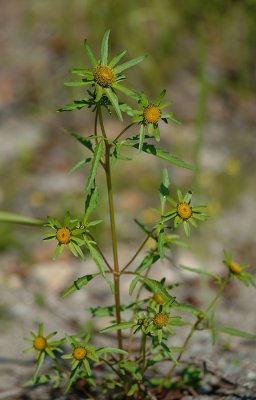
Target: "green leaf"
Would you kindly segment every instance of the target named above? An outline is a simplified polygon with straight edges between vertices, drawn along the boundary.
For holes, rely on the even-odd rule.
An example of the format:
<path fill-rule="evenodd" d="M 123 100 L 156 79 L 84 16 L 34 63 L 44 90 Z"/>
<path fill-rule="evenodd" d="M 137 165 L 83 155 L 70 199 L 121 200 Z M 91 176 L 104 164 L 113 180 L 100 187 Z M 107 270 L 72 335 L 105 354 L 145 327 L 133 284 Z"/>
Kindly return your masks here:
<path fill-rule="evenodd" d="M 93 148 L 92 143 L 90 139 L 90 136 L 86 137 L 81 136 L 75 133 L 64 130 L 66 131 L 63 131 L 72 137 L 76 140 L 83 145 L 92 152 L 93 152 Z"/>
<path fill-rule="evenodd" d="M 103 259 L 99 252 L 97 250 L 90 242 L 86 241 L 86 245 L 94 262 L 95 262 L 98 267 L 99 270 L 102 275 L 105 276 L 105 264 Z"/>
<path fill-rule="evenodd" d="M 86 54 L 88 58 L 91 63 L 91 64 L 94 68 L 97 64 L 97 61 L 91 49 L 88 44 L 86 38 L 84 41 L 84 47 Z"/>
<path fill-rule="evenodd" d="M 80 289 L 84 286 L 88 284 L 91 280 L 95 278 L 99 274 L 90 274 L 79 278 L 75 281 L 74 280 L 74 284 L 67 289 L 66 289 L 62 295 L 62 297 L 66 297 Z"/>
<path fill-rule="evenodd" d="M 183 312 L 187 312 L 197 316 L 197 315 L 201 314 L 201 310 L 191 305 L 190 305 L 183 303 L 174 303 L 173 306 L 173 308 Z"/>
<path fill-rule="evenodd" d="M 119 105 L 117 96 L 116 95 L 112 90 L 111 88 L 105 88 L 105 91 L 109 99 L 115 110 L 118 117 L 121 122 L 123 121 L 123 119 Z"/>
<path fill-rule="evenodd" d="M 86 158 L 85 158 L 77 163 L 74 167 L 73 167 L 68 171 L 71 173 L 80 168 L 92 160 L 90 159 L 92 158 L 88 157 Z"/>
<path fill-rule="evenodd" d="M 45 223 L 45 222 L 40 220 L 29 217 L 19 215 L 19 214 L 12 213 L 1 211 L 0 212 L 0 221 L 3 222 L 20 224 L 27 225 L 43 226 Z"/>
<path fill-rule="evenodd" d="M 63 244 L 58 243 L 58 244 L 55 249 L 53 257 L 53 260 L 55 260 L 60 256 L 64 249 L 65 245 Z"/>
<path fill-rule="evenodd" d="M 142 151 L 147 152 L 145 153 L 150 154 L 167 161 L 170 163 L 175 165 L 186 169 L 195 170 L 195 167 L 181 160 L 176 157 L 171 155 L 170 153 L 166 151 L 156 147 L 153 144 L 145 143 L 142 146 Z M 140 144 L 136 143 L 131 146 L 138 149 Z"/>
<path fill-rule="evenodd" d="M 124 322 L 117 324 L 112 325 L 101 330 L 100 331 L 101 333 L 110 331 L 115 330 L 119 330 L 131 328 L 133 325 L 134 327 L 134 323 L 130 321 L 131 322 Z"/>
<path fill-rule="evenodd" d="M 175 297 L 171 296 L 162 284 L 156 280 L 145 277 L 140 277 L 139 279 L 145 283 L 150 288 L 153 293 L 158 294 L 166 301 L 168 301 L 172 302 L 170 305 L 174 303 L 175 303 Z"/>
<path fill-rule="evenodd" d="M 141 278 L 136 276 L 132 281 L 129 288 L 129 292 L 130 296 L 132 295 L 135 288 L 140 279 Z"/>
<path fill-rule="evenodd" d="M 87 195 L 85 203 L 85 212 L 83 220 L 83 222 L 85 225 L 87 221 L 89 216 L 95 208 L 97 204 L 99 196 L 99 193 L 97 188 L 96 186 L 91 189 L 89 194 Z"/>
<path fill-rule="evenodd" d="M 42 366 L 44 362 L 45 357 L 45 353 L 46 352 L 42 351 L 39 356 L 38 361 L 37 359 L 37 364 L 36 369 L 34 375 L 34 380 L 38 375 L 39 371 Z"/>
<path fill-rule="evenodd" d="M 198 268 L 194 268 L 183 265 L 179 265 L 179 267 L 180 269 L 195 273 L 205 276 L 210 277 L 216 280 L 216 282 L 221 283 L 221 278 L 218 274 L 209 272 L 210 271 L 200 269 Z"/>
<path fill-rule="evenodd" d="M 147 269 L 153 264 L 160 259 L 160 256 L 151 252 L 152 253 L 147 254 L 144 258 L 139 266 L 136 270 L 137 273 L 140 273 Z"/>
<path fill-rule="evenodd" d="M 104 35 L 102 40 L 101 51 L 100 55 L 101 54 L 100 58 L 102 66 L 103 65 L 107 65 L 108 57 L 108 43 L 110 31 L 111 30 L 107 30 Z"/>
<path fill-rule="evenodd" d="M 119 65 L 116 67 L 114 69 L 115 74 L 121 73 L 123 71 L 134 66 L 145 59 L 146 58 L 145 54 L 144 56 L 140 56 L 124 63 Z"/>
<path fill-rule="evenodd" d="M 71 111 L 75 109 L 79 109 L 79 110 L 86 106 L 88 106 L 90 104 L 87 99 L 80 99 L 82 100 L 77 100 L 72 103 L 65 104 L 64 106 L 58 109 L 57 108 L 57 112 L 60 112 Z"/>
<path fill-rule="evenodd" d="M 160 195 L 162 199 L 166 199 L 166 197 L 170 194 L 169 190 L 170 180 L 169 182 L 168 170 L 165 168 L 164 167 L 162 174 L 163 174 L 162 183 L 161 183 L 159 191 L 160 191 Z"/>
<path fill-rule="evenodd" d="M 108 65 L 109 65 L 109 67 L 113 68 L 121 59 L 125 54 L 126 54 L 127 50 L 124 50 L 122 51 L 115 56 Z"/>
<path fill-rule="evenodd" d="M 183 225 L 186 237 L 189 237 L 190 235 L 190 227 L 187 221 L 184 221 Z"/>
<path fill-rule="evenodd" d="M 253 334 L 242 331 L 237 329 L 225 327 L 222 327 L 218 328 L 214 328 L 219 332 L 225 333 L 234 336 L 241 337 L 249 339 L 256 339 L 256 334 Z"/>
<path fill-rule="evenodd" d="M 93 186 L 99 164 L 101 159 L 103 149 L 103 145 L 101 140 L 96 146 L 93 157 L 91 169 L 89 175 L 86 186 L 86 190 L 88 193 L 91 188 Z"/>
<path fill-rule="evenodd" d="M 97 348 L 97 353 L 113 353 L 126 355 L 128 354 L 127 351 L 117 348 L 107 347 Z"/>
<path fill-rule="evenodd" d="M 65 82 L 64 85 L 67 86 L 76 87 L 90 85 L 94 82 L 92 81 L 76 81 L 72 82 Z"/>

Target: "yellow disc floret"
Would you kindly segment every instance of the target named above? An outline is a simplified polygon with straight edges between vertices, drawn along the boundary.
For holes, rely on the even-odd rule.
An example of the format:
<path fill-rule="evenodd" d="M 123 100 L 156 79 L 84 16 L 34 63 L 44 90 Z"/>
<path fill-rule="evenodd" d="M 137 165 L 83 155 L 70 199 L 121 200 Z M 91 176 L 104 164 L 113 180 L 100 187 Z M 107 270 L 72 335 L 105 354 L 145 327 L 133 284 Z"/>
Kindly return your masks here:
<path fill-rule="evenodd" d="M 157 123 L 159 120 L 161 116 L 161 114 L 160 110 L 157 106 L 153 105 L 150 105 L 146 107 L 143 112 L 144 121 L 148 123 Z"/>
<path fill-rule="evenodd" d="M 111 67 L 99 65 L 94 68 L 93 73 L 94 79 L 96 83 L 102 87 L 107 88 L 111 86 L 115 81 L 115 75 Z"/>
<path fill-rule="evenodd" d="M 232 260 L 229 264 L 228 262 L 228 266 L 231 272 L 238 274 L 239 274 L 243 271 L 242 270 L 241 266 L 237 263 L 233 261 Z"/>
<path fill-rule="evenodd" d="M 42 351 L 46 348 L 47 344 L 47 343 L 46 339 L 42 336 L 38 336 L 33 342 L 33 346 L 36 350 L 41 351 Z"/>
<path fill-rule="evenodd" d="M 83 347 L 78 347 L 74 349 L 73 354 L 73 358 L 78 361 L 84 360 L 86 357 L 87 352 L 85 348 Z"/>
<path fill-rule="evenodd" d="M 154 297 L 153 297 L 156 302 L 160 304 L 163 304 L 164 302 L 164 301 L 163 297 L 159 294 L 154 294 Z"/>
<path fill-rule="evenodd" d="M 64 227 L 60 228 L 59 228 L 56 233 L 56 238 L 60 244 L 65 244 L 69 243 L 71 237 L 71 233 L 69 229 Z"/>
<path fill-rule="evenodd" d="M 157 328 L 162 328 L 166 326 L 168 321 L 168 315 L 162 312 L 155 314 L 153 321 L 153 322 Z"/>
<path fill-rule="evenodd" d="M 192 207 L 187 203 L 179 203 L 177 206 L 177 214 L 184 220 L 186 220 L 190 218 L 192 214 Z"/>

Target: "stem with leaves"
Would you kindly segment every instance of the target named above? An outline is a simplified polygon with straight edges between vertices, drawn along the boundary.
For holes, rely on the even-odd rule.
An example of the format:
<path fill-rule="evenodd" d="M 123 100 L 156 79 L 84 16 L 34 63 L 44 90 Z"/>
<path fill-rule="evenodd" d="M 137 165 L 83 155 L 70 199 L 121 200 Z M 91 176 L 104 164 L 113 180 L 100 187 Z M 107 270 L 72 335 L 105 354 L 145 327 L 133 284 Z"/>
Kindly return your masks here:
<path fill-rule="evenodd" d="M 107 185 L 108 199 L 110 220 L 111 230 L 112 246 L 114 265 L 114 272 L 113 270 L 114 278 L 114 291 L 115 301 L 116 317 L 116 321 L 118 324 L 121 323 L 121 312 L 120 289 L 120 276 L 118 256 L 117 245 L 117 240 L 115 218 L 112 183 L 111 170 L 110 160 L 111 156 L 110 154 L 111 144 L 108 143 L 105 128 L 104 126 L 102 112 L 99 105 L 98 112 L 100 125 L 105 145 L 105 170 Z M 118 347 L 123 350 L 122 332 L 121 330 L 117 330 L 117 335 Z"/>
<path fill-rule="evenodd" d="M 159 390 L 161 390 L 166 382 L 170 379 L 173 373 L 182 357 L 182 356 L 186 349 L 190 340 L 194 333 L 197 329 L 200 323 L 204 318 L 204 316 L 200 314 L 199 314 L 195 322 L 192 326 L 182 346 L 182 350 L 180 352 L 178 357 L 177 358 L 177 363 L 172 365 L 172 366 L 167 373 L 161 383 L 159 387 Z M 229 273 L 222 283 L 221 287 L 212 301 L 207 307 L 204 313 L 205 314 L 212 310 L 216 303 L 219 298 L 225 289 L 230 280 L 231 275 Z"/>

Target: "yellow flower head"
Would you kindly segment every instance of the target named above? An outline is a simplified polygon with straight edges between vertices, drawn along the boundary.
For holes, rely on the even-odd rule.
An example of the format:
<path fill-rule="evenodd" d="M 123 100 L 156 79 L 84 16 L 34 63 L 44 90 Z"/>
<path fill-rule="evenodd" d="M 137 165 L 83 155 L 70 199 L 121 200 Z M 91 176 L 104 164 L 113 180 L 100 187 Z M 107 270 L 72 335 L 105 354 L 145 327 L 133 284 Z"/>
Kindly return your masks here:
<path fill-rule="evenodd" d="M 153 321 L 153 322 L 157 328 L 162 328 L 166 326 L 168 322 L 168 315 L 166 313 L 160 312 L 156 314 L 155 315 Z"/>
<path fill-rule="evenodd" d="M 41 351 L 42 351 L 47 347 L 47 343 L 46 339 L 42 336 L 38 336 L 38 338 L 37 336 L 33 342 L 33 346 L 36 350 Z"/>
<path fill-rule="evenodd" d="M 148 123 L 157 123 L 159 120 L 161 116 L 161 114 L 160 110 L 157 106 L 153 105 L 149 105 L 144 109 L 143 113 L 144 121 Z"/>
<path fill-rule="evenodd" d="M 239 274 L 243 271 L 242 270 L 241 266 L 237 263 L 233 261 L 230 261 L 228 264 L 228 266 L 231 272 L 238 274 Z"/>
<path fill-rule="evenodd" d="M 115 81 L 115 75 L 111 67 L 107 66 L 99 65 L 93 68 L 93 76 L 96 83 L 102 87 L 105 88 L 111 87 L 112 85 Z"/>
<path fill-rule="evenodd" d="M 164 302 L 164 301 L 163 297 L 159 294 L 154 294 L 153 298 L 154 298 L 155 301 L 159 304 L 163 304 Z"/>
<path fill-rule="evenodd" d="M 83 347 L 79 347 L 75 348 L 72 354 L 74 359 L 78 361 L 81 361 L 85 359 L 87 354 L 87 350 Z"/>
<path fill-rule="evenodd" d="M 71 238 L 71 231 L 67 228 L 63 227 L 58 229 L 57 228 L 56 237 L 56 238 L 60 244 L 65 244 L 69 243 L 69 242 Z"/>
<path fill-rule="evenodd" d="M 184 203 L 179 203 L 177 206 L 177 214 L 184 220 L 185 220 L 189 219 L 192 215 L 192 208 L 188 203 L 182 202 Z"/>

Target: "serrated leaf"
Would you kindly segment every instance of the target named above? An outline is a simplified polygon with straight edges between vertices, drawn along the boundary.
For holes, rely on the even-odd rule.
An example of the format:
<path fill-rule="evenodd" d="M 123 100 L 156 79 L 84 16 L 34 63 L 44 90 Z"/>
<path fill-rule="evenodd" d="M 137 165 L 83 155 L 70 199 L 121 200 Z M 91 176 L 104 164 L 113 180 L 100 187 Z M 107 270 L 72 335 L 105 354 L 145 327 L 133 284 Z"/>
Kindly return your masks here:
<path fill-rule="evenodd" d="M 91 188 L 93 186 L 97 171 L 101 158 L 103 149 L 103 145 L 101 140 L 96 146 L 95 151 L 94 149 L 94 154 L 90 171 L 86 186 L 86 190 L 88 193 Z"/>
<path fill-rule="evenodd" d="M 166 151 L 156 147 L 153 144 L 145 143 L 142 146 L 141 150 L 148 154 L 150 154 L 157 157 L 165 160 L 172 164 L 177 165 L 175 166 L 181 167 L 186 169 L 195 170 L 195 167 L 176 157 L 171 155 L 170 153 Z M 138 149 L 140 144 L 136 143 L 131 146 L 137 149 Z"/>
<path fill-rule="evenodd" d="M 79 278 L 75 281 L 74 280 L 74 284 L 67 289 L 66 289 L 62 295 L 62 297 L 66 297 L 80 289 L 84 286 L 88 284 L 91 280 L 95 278 L 99 274 L 89 274 Z"/>
<path fill-rule="evenodd" d="M 256 339 L 256 334 L 253 334 L 242 331 L 237 329 L 225 327 L 219 327 L 221 328 L 216 328 L 215 327 L 216 331 L 228 334 L 234 336 L 241 337 L 249 339 Z"/>
<path fill-rule="evenodd" d="M 205 276 L 210 277 L 216 280 L 216 282 L 221 283 L 221 278 L 218 274 L 209 272 L 210 271 L 200 269 L 198 268 L 194 268 L 183 265 L 179 265 L 179 267 L 180 269 L 195 273 Z"/>
<path fill-rule="evenodd" d="M 101 330 L 100 331 L 101 333 L 110 331 L 115 330 L 119 330 L 131 328 L 134 324 L 134 323 L 130 321 L 131 322 L 124 322 L 117 324 L 112 325 Z"/>
<path fill-rule="evenodd" d="M 0 212 L 0 221 L 3 222 L 20 224 L 25 225 L 29 225 L 42 226 L 46 223 L 45 222 L 40 220 L 29 217 L 19 215 L 19 214 L 12 213 L 1 211 Z"/>

